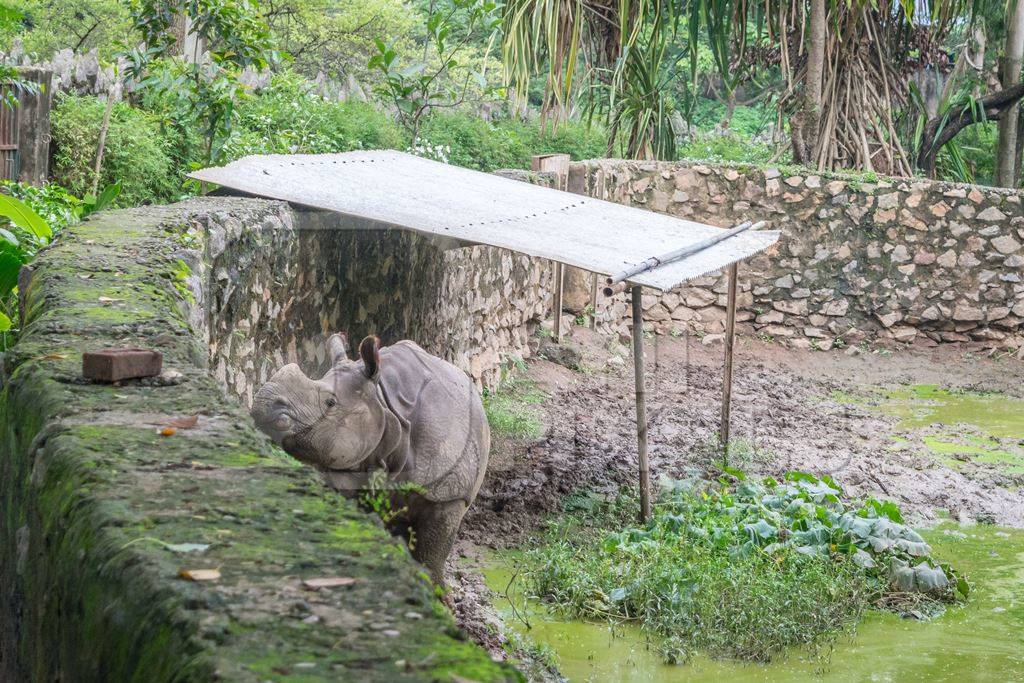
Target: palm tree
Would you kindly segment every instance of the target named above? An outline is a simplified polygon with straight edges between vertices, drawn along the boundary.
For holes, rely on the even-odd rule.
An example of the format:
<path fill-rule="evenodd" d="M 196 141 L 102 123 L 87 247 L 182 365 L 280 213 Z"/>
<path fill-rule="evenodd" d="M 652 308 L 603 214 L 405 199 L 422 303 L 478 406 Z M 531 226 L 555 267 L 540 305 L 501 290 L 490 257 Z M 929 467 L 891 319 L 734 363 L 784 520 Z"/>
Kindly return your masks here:
<path fill-rule="evenodd" d="M 702 40 L 709 46 L 728 90 L 738 83 L 746 69 L 777 69 L 785 81 L 779 109 L 790 125 L 794 160 L 824 170 L 850 168 L 909 175 L 916 166 L 902 139 L 908 137 L 896 114 L 909 103 L 908 72 L 923 65 L 948 66 L 944 42 L 951 29 L 972 14 L 970 0 L 812 0 L 628 0 L 612 3 L 595 0 L 510 0 L 505 4 L 503 56 L 509 83 L 521 97 L 527 91 L 531 76 L 546 71 L 542 113 L 556 121 L 569 109 L 581 64 L 587 66 L 588 77 L 601 86 L 613 135 L 626 130 L 629 153 L 665 156 L 671 145 L 655 143 L 655 135 L 669 131 L 667 125 L 651 125 L 667 114 L 658 73 L 663 68 L 664 45 L 676 36 L 676 26 L 685 20 L 691 67 L 691 81 L 696 79 L 697 48 Z M 771 55 L 770 61 L 749 58 L 750 54 Z"/>

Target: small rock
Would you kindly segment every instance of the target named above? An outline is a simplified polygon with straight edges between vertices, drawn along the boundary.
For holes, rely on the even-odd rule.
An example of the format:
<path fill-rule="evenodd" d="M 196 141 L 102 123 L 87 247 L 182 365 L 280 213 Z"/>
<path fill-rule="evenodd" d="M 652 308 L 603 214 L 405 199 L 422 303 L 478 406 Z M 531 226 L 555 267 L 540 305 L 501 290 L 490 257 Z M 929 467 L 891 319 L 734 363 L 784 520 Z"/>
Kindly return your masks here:
<path fill-rule="evenodd" d="M 573 370 L 577 370 L 581 367 L 582 356 L 578 347 L 564 339 L 561 344 L 554 343 L 554 340 L 545 340 L 541 345 L 539 353 L 543 357 L 551 362 Z"/>
<path fill-rule="evenodd" d="M 977 219 L 988 222 L 994 222 L 1006 220 L 1006 215 L 996 207 L 988 207 L 977 215 Z"/>
<path fill-rule="evenodd" d="M 708 334 L 701 339 L 701 343 L 706 346 L 721 342 L 724 342 L 724 334 Z"/>
<path fill-rule="evenodd" d="M 991 240 L 991 244 L 996 250 L 1005 255 L 1008 255 L 1013 253 L 1020 249 L 1021 245 L 1012 237 L 1008 235 L 1005 235 Z"/>

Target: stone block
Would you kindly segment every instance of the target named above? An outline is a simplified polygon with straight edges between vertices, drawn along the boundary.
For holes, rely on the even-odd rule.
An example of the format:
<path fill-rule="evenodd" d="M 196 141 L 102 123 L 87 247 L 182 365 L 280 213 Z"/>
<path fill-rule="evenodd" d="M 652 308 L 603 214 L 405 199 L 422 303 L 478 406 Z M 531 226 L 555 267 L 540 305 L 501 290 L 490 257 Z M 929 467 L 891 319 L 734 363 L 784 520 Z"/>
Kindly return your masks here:
<path fill-rule="evenodd" d="M 130 379 L 151 377 L 159 375 L 162 369 L 162 355 L 159 351 L 134 348 L 130 349 L 108 349 L 84 352 L 82 358 L 82 373 L 85 378 L 93 381 L 110 383 Z"/>

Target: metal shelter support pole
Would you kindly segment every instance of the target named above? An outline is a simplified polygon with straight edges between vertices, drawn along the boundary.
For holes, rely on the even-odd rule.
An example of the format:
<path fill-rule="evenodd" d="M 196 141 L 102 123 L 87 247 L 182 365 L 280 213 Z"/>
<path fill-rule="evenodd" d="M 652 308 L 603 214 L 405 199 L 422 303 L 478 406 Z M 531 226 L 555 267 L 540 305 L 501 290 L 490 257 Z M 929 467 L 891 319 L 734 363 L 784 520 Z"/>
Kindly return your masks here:
<path fill-rule="evenodd" d="M 591 273 L 591 279 L 590 302 L 590 317 L 589 326 L 591 330 L 596 330 L 597 308 L 598 280 L 598 273 Z"/>
<path fill-rule="evenodd" d="M 560 262 L 556 262 L 555 274 L 554 311 L 555 316 L 553 329 L 556 343 L 561 343 L 562 337 L 562 321 L 563 299 L 564 277 L 564 265 Z"/>
<path fill-rule="evenodd" d="M 722 447 L 723 466 L 728 466 L 730 430 L 731 399 L 735 329 L 738 269 L 737 263 L 733 263 L 728 268 L 727 318 L 726 322 L 723 385 L 721 411 L 720 438 Z"/>
<path fill-rule="evenodd" d="M 649 465 L 648 456 L 648 430 L 645 397 L 644 342 L 643 333 L 642 287 L 634 284 L 631 288 L 632 310 L 632 335 L 634 358 L 636 415 L 639 470 L 640 521 L 645 524 L 651 517 Z"/>

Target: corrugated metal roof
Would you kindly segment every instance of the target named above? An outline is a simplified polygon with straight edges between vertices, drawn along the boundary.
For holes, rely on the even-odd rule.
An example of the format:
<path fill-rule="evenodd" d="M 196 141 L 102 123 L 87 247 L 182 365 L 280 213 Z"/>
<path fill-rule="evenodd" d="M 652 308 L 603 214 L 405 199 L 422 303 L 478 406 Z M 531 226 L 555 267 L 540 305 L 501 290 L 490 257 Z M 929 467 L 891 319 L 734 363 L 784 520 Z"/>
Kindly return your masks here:
<path fill-rule="evenodd" d="M 271 155 L 246 157 L 223 167 L 203 169 L 189 175 L 194 178 L 251 194 L 333 211 L 368 222 L 366 227 L 396 227 L 466 243 L 490 245 L 561 262 L 610 276 L 651 257 L 656 257 L 720 233 L 719 228 L 658 213 L 539 186 L 392 151 L 375 151 L 317 155 Z M 714 271 L 769 247 L 779 239 L 778 231 L 747 231 L 683 259 L 631 277 L 628 281 L 666 291 L 689 279 Z"/>

